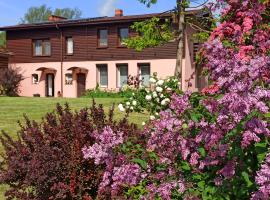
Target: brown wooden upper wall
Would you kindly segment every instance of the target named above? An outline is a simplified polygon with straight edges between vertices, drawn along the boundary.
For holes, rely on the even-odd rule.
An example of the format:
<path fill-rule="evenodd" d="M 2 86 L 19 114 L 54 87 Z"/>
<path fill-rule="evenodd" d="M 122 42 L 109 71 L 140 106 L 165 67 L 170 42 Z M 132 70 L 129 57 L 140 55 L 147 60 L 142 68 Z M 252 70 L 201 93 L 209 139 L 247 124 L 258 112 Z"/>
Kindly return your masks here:
<path fill-rule="evenodd" d="M 176 58 L 176 50 L 177 46 L 175 42 L 171 42 L 159 47 L 146 49 L 141 52 L 126 48 L 118 47 L 118 27 L 127 27 L 131 24 L 125 24 L 120 24 L 107 25 L 98 26 L 100 25 L 93 26 L 87 25 L 62 28 L 63 34 L 62 48 L 64 53 L 63 60 L 66 61 L 98 61 L 121 60 L 135 60 L 139 59 L 143 60 L 150 59 L 172 59 Z M 25 63 L 48 62 L 61 62 L 61 32 L 56 28 L 40 28 L 42 29 L 24 30 L 13 30 L 7 31 L 7 49 L 14 54 L 10 60 L 11 63 Z M 32 39 L 51 39 L 51 56 L 47 57 L 36 57 L 32 55 Z M 107 28 L 109 33 L 108 38 L 108 48 L 104 49 L 97 48 L 97 34 L 99 28 Z M 65 36 L 72 36 L 74 41 L 74 54 L 70 56 L 65 55 Z M 134 36 L 136 34 L 130 30 L 130 36 Z"/>
<path fill-rule="evenodd" d="M 3 56 L 0 52 L 0 68 L 7 68 L 8 66 L 8 56 L 4 55 Z"/>

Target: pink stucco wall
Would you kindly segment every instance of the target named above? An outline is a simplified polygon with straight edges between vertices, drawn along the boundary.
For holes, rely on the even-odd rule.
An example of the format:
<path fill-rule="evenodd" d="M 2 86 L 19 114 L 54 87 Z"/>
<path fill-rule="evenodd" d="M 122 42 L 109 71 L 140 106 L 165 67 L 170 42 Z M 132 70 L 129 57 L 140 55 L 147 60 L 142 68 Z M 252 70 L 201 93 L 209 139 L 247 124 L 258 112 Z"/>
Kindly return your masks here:
<path fill-rule="evenodd" d="M 55 62 L 51 62 L 49 63 L 22 63 L 10 64 L 10 67 L 13 67 L 20 68 L 21 72 L 23 75 L 24 79 L 21 83 L 20 90 L 20 95 L 23 96 L 33 96 L 33 94 L 39 94 L 42 96 L 40 97 L 45 97 L 45 83 L 46 73 L 53 73 L 55 76 L 55 96 L 57 95 L 57 91 L 61 91 L 61 84 L 60 86 L 61 78 L 61 72 L 60 74 L 61 67 L 61 63 Z M 39 80 L 38 84 L 33 84 L 32 79 L 32 74 L 38 74 L 39 78 Z M 39 71 L 37 71 L 37 69 L 42 67 L 48 68 L 52 68 L 56 70 L 55 71 L 47 70 L 43 72 Z"/>
<path fill-rule="evenodd" d="M 86 89 L 92 89 L 96 87 L 98 79 L 97 78 L 97 64 L 107 64 L 108 68 L 108 87 L 105 89 L 112 90 L 117 90 L 117 65 L 122 63 L 128 64 L 128 69 L 129 75 L 136 76 L 139 72 L 138 64 L 143 63 L 149 63 L 150 65 L 151 74 L 156 72 L 160 78 L 164 79 L 165 77 L 174 76 L 176 59 L 161 59 L 157 60 L 127 60 L 96 62 L 91 61 L 79 62 L 63 62 L 63 97 L 77 97 L 77 73 L 86 73 Z M 61 90 L 61 63 L 59 62 L 55 63 L 23 63 L 11 64 L 12 67 L 18 67 L 22 69 L 22 72 L 25 78 L 21 84 L 21 96 L 32 96 L 37 93 L 44 97 L 45 95 L 45 81 L 46 73 L 54 73 L 55 77 L 55 96 L 57 96 L 57 92 Z M 191 59 L 193 55 L 189 55 L 189 53 L 186 53 L 186 57 L 183 61 L 183 77 L 182 77 L 184 89 L 187 90 L 187 82 L 184 81 L 188 79 L 195 69 Z M 65 85 L 65 73 L 72 73 L 73 77 L 73 81 L 72 85 Z M 32 74 L 35 73 L 39 75 L 39 84 L 32 84 Z M 48 70 L 41 72 L 36 70 L 42 67 L 55 69 L 55 72 Z M 77 67 L 80 68 L 73 71 L 67 70 L 72 67 Z M 190 89 L 195 90 L 195 81 L 191 80 L 194 84 Z M 186 50 L 190 52 L 190 49 Z"/>
<path fill-rule="evenodd" d="M 143 63 L 149 63 L 150 65 L 151 75 L 156 71 L 160 78 L 165 78 L 169 76 L 173 76 L 174 74 L 176 59 L 163 59 L 161 60 L 125 60 L 100 62 L 92 62 L 88 61 L 84 62 L 65 62 L 63 65 L 63 74 L 70 72 L 66 69 L 73 67 L 85 68 L 89 71 L 86 72 L 86 88 L 91 89 L 96 87 L 98 81 L 97 74 L 97 65 L 102 64 L 107 64 L 108 68 L 108 87 L 105 89 L 112 90 L 117 90 L 117 65 L 122 63 L 128 64 L 128 69 L 129 75 L 135 76 L 139 74 L 138 64 Z M 64 97 L 77 97 L 77 88 L 76 73 L 80 72 L 78 69 L 73 72 L 73 80 L 74 80 L 72 85 L 64 85 Z"/>

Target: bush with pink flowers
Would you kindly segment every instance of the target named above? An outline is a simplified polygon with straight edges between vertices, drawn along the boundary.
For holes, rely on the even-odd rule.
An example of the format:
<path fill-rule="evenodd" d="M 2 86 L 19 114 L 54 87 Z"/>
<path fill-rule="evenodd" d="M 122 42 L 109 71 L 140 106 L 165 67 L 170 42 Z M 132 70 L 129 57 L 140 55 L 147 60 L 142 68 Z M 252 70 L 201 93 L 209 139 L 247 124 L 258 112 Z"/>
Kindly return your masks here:
<path fill-rule="evenodd" d="M 270 185 L 269 176 L 269 160 L 270 122 L 269 118 L 270 86 L 270 42 L 269 9 L 263 1 L 255 0 L 232 1 L 228 0 L 219 0 L 216 5 L 224 8 L 220 25 L 215 29 L 200 52 L 202 57 L 200 65 L 204 67 L 213 84 L 201 94 L 187 92 L 183 94 L 174 94 L 170 97 L 171 101 L 167 108 L 160 111 L 159 118 L 146 125 L 140 137 L 132 141 L 128 140 L 117 144 L 111 141 L 110 149 L 101 149 L 101 143 L 85 148 L 84 152 L 91 152 L 91 156 L 86 157 L 97 159 L 104 154 L 110 157 L 103 160 L 109 170 L 103 175 L 103 181 L 100 187 L 100 195 L 107 194 L 112 199 L 128 198 L 133 199 L 261 199 L 266 200 L 270 198 L 269 189 Z M 115 134 L 115 139 L 121 136 L 120 132 Z M 93 149 L 99 146 L 98 151 Z"/>

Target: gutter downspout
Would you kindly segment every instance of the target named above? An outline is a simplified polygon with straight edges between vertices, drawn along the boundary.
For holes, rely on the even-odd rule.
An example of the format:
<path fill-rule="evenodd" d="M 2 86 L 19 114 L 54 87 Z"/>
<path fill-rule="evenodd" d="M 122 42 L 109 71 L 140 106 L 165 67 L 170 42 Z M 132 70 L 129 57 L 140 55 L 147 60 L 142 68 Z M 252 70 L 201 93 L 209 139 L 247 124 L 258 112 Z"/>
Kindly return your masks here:
<path fill-rule="evenodd" d="M 60 72 L 61 74 L 61 92 L 60 90 L 61 94 L 61 97 L 63 97 L 63 32 L 61 28 L 59 28 L 58 24 L 56 24 L 56 28 L 60 31 L 61 48 L 61 60 L 60 58 L 61 66 Z"/>

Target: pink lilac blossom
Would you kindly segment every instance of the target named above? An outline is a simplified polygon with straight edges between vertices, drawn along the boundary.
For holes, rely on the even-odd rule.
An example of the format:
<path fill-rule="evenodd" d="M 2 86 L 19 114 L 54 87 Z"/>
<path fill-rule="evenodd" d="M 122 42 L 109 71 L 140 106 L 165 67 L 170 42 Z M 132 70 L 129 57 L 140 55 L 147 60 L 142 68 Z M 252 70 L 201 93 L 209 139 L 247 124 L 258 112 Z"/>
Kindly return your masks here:
<path fill-rule="evenodd" d="M 112 180 L 113 182 L 111 186 L 112 190 L 111 191 L 111 196 L 115 197 L 116 196 L 121 192 L 121 187 L 126 186 L 124 187 L 129 187 L 135 185 L 136 185 L 140 182 L 141 178 L 141 169 L 139 165 L 135 164 L 126 164 L 128 165 L 123 165 L 120 167 L 115 167 L 113 171 Z"/>
<path fill-rule="evenodd" d="M 170 200 L 173 190 L 178 190 L 181 194 L 192 184 L 186 183 L 182 173 L 176 165 L 180 157 L 184 161 L 189 163 L 193 171 L 201 173 L 212 171 L 214 177 L 212 181 L 221 188 L 224 181 L 231 181 L 239 171 L 244 158 L 229 155 L 236 146 L 241 147 L 241 151 L 246 152 L 250 146 L 264 138 L 270 138 L 269 124 L 264 117 L 265 113 L 269 112 L 270 91 L 269 86 L 270 59 L 266 52 L 270 51 L 270 29 L 261 31 L 256 30 L 262 23 L 262 14 L 265 10 L 265 5 L 256 0 L 232 0 L 228 1 L 218 0 L 220 4 L 228 3 L 226 9 L 223 13 L 223 17 L 227 17 L 212 33 L 208 42 L 204 44 L 203 53 L 206 60 L 204 67 L 209 71 L 209 78 L 215 83 L 205 92 L 206 98 L 200 102 L 210 114 L 216 118 L 210 121 L 204 118 L 194 120 L 188 117 L 193 109 L 190 91 L 180 95 L 173 94 L 169 109 L 160 113 L 160 118 L 150 122 L 143 132 L 146 142 L 147 151 L 155 153 L 159 159 L 156 163 L 166 165 L 166 169 L 157 171 L 152 162 L 148 163 L 146 173 L 137 165 L 127 160 L 126 156 L 113 154 L 113 149 L 124 142 L 121 133 L 115 133 L 107 127 L 100 136 L 96 135 L 98 142 L 91 147 L 83 149 L 85 158 L 93 158 L 96 164 L 106 164 L 106 169 L 99 189 L 99 193 L 105 192 L 108 187 L 112 197 L 117 197 L 124 186 L 133 186 L 144 180 L 148 182 L 148 195 L 141 199 L 152 199 L 156 196 Z M 269 154 L 257 175 L 256 182 L 259 187 L 259 191 L 253 194 L 252 199 L 269 199 L 270 159 Z M 203 156 L 199 150 L 203 148 L 205 152 Z M 231 136 L 233 131 L 237 131 L 235 135 Z M 246 41 L 248 35 L 250 43 Z M 230 44 L 225 45 L 228 40 Z M 234 16 L 225 16 L 232 14 Z M 215 94 L 223 94 L 218 96 Z"/>
<path fill-rule="evenodd" d="M 257 172 L 256 181 L 257 185 L 259 186 L 259 190 L 252 195 L 252 200 L 269 200 L 270 196 L 270 155 L 269 153 L 266 157 L 265 161 L 262 165 L 260 170 Z"/>
<path fill-rule="evenodd" d="M 99 165 L 108 162 L 110 162 L 110 158 L 112 153 L 113 148 L 117 146 L 118 145 L 123 143 L 123 133 L 121 132 L 116 132 L 116 133 L 109 127 L 105 127 L 102 133 L 100 134 L 97 132 L 94 133 L 94 137 L 96 138 L 97 142 L 93 146 L 89 147 L 84 147 L 82 150 L 85 159 L 93 158 L 95 160 L 95 164 Z"/>
<path fill-rule="evenodd" d="M 184 192 L 186 188 L 183 182 L 181 181 L 172 181 L 170 182 L 166 182 L 159 185 L 152 184 L 147 187 L 150 192 L 150 194 L 144 198 L 147 199 L 155 199 L 156 195 L 157 196 L 161 197 L 162 200 L 171 200 L 172 192 L 173 189 L 177 190 L 179 193 L 183 193 Z"/>
<path fill-rule="evenodd" d="M 167 114 L 163 113 L 160 119 L 152 122 L 153 129 L 149 129 L 145 133 L 151 135 L 148 141 L 148 147 L 159 154 L 158 155 L 174 161 L 178 152 L 182 159 L 188 161 L 194 168 L 198 167 L 197 170 L 203 170 L 208 167 L 213 166 L 219 166 L 220 168 L 217 172 L 216 184 L 221 185 L 223 181 L 220 179 L 232 179 L 236 173 L 237 168 L 242 158 L 236 158 L 229 160 L 226 156 L 231 149 L 230 144 L 223 144 L 224 140 L 231 131 L 237 128 L 238 125 L 255 112 L 265 113 L 269 112 L 269 90 L 257 83 L 264 82 L 266 85 L 265 72 L 270 72 L 270 64 L 269 57 L 264 54 L 267 49 L 262 49 L 262 44 L 270 40 L 269 32 L 263 34 L 260 38 L 257 31 L 255 43 L 261 43 L 259 46 L 247 44 L 244 38 L 248 35 L 252 38 L 252 29 L 262 22 L 261 14 L 265 11 L 265 7 L 260 3 L 254 0 L 251 8 L 249 1 L 231 1 L 229 6 L 225 12 L 225 14 L 230 12 L 237 13 L 237 17 L 223 22 L 211 35 L 209 40 L 204 47 L 204 53 L 207 60 L 206 66 L 209 72 L 210 78 L 215 84 L 209 94 L 221 93 L 225 94 L 218 98 L 207 98 L 201 102 L 212 114 L 217 116 L 216 122 L 208 122 L 203 119 L 200 122 L 192 123 L 183 120 L 185 112 L 193 108 L 189 102 L 189 96 L 185 97 L 174 95 L 171 103 L 170 110 Z M 269 137 L 269 125 L 261 118 L 252 117 L 243 125 L 243 130 L 239 133 L 242 139 L 238 145 L 245 149 L 254 142 L 259 142 L 261 137 Z M 187 130 L 183 130 L 181 125 L 177 126 L 171 126 L 168 130 L 165 123 L 172 124 L 172 119 L 177 119 L 184 124 L 191 124 L 188 128 L 189 131 L 195 127 L 200 130 L 194 137 L 186 134 Z M 229 48 L 224 46 L 222 40 L 230 40 L 238 49 Z M 206 149 L 207 154 L 204 158 L 199 155 L 198 148 L 202 146 Z"/>

